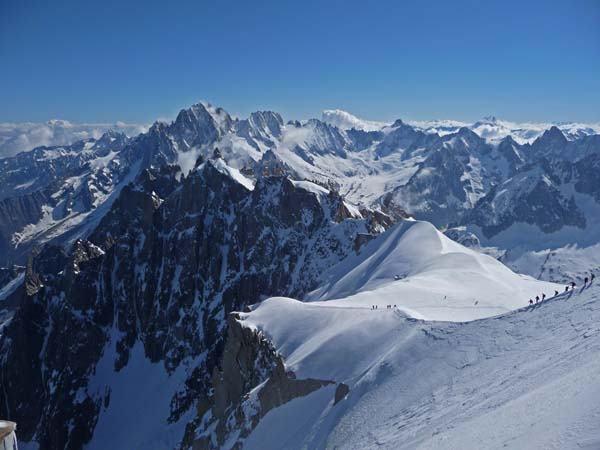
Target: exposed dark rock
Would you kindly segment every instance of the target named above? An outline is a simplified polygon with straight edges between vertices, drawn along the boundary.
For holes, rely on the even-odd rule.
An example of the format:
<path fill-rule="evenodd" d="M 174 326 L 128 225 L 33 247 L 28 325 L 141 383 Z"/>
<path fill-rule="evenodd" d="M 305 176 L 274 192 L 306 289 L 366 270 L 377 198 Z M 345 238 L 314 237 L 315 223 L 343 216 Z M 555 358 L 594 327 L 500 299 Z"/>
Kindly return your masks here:
<path fill-rule="evenodd" d="M 365 218 L 352 218 L 339 194 L 319 195 L 297 187 L 285 177 L 262 177 L 252 191 L 229 176 L 221 161 L 207 161 L 177 182 L 178 167 L 172 166 L 143 170 L 136 182 L 122 189 L 120 195 L 87 240 L 77 240 L 69 250 L 48 245 L 29 259 L 18 309 L 0 337 L 0 354 L 3 373 L 11 388 L 0 392 L 0 415 L 18 420 L 24 442 L 35 438 L 42 449 L 65 448 L 80 449 L 90 439 L 102 408 L 110 402 L 110 381 L 101 393 L 89 392 L 87 383 L 107 345 L 115 349 L 114 372 L 120 371 L 129 363 L 133 346 L 139 341 L 148 360 L 162 363 L 170 374 L 185 362 L 193 367 L 181 391 L 172 393 L 170 421 L 178 421 L 193 408 L 205 413 L 211 389 L 215 387 L 210 403 L 221 414 L 264 375 L 248 366 L 243 374 L 230 370 L 231 358 L 222 359 L 227 325 L 224 319 L 231 311 L 241 310 L 266 295 L 300 295 L 312 288 L 323 269 L 352 253 L 356 234 L 383 232 L 390 218 L 375 213 Z M 322 385 L 320 381 L 295 380 L 290 384 L 284 370 L 248 351 L 253 347 L 245 342 L 254 338 L 235 328 L 232 332 L 243 345 L 234 352 L 238 361 L 254 362 L 275 375 L 262 397 L 266 409 Z M 200 423 L 196 419 L 188 424 L 181 446 L 190 447 Z"/>
<path fill-rule="evenodd" d="M 230 433 L 239 431 L 238 440 L 233 448 L 241 448 L 241 440 L 249 435 L 259 422 L 269 411 L 297 398 L 302 397 L 334 382 L 325 380 L 309 379 L 297 379 L 293 372 L 286 372 L 283 359 L 259 332 L 244 327 L 237 315 L 231 314 L 228 321 L 228 333 L 220 369 L 215 368 L 213 375 L 213 392 L 210 413 L 205 429 L 209 430 L 199 436 L 194 443 L 194 449 L 215 450 L 221 447 L 230 437 Z M 250 392 L 258 387 L 258 391 L 251 396 Z M 206 410 L 205 402 L 199 410 Z"/>
<path fill-rule="evenodd" d="M 335 391 L 334 398 L 334 405 L 338 403 L 346 397 L 350 391 L 350 390 L 349 386 L 344 383 L 339 383 Z"/>

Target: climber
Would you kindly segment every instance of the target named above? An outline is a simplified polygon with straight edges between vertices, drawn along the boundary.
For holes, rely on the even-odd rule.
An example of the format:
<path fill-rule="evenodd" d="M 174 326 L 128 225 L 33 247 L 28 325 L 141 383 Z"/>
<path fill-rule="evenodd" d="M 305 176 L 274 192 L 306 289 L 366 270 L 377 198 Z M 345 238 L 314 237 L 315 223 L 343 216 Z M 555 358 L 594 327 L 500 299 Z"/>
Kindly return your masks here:
<path fill-rule="evenodd" d="M 566 287 L 565 285 L 565 292 L 568 292 L 569 288 L 568 284 Z"/>
<path fill-rule="evenodd" d="M 585 277 L 584 280 L 584 287 L 587 285 L 588 281 L 588 277 Z"/>
<path fill-rule="evenodd" d="M 533 300 L 531 299 L 529 299 L 529 304 L 530 306 L 533 305 Z"/>
<path fill-rule="evenodd" d="M 538 296 L 536 296 L 536 300 L 535 303 L 538 303 L 540 299 L 540 297 Z"/>
<path fill-rule="evenodd" d="M 545 293 L 542 293 L 542 302 L 546 297 Z"/>
<path fill-rule="evenodd" d="M 576 284 L 573 280 L 571 283 L 571 288 L 574 289 L 576 285 Z"/>
<path fill-rule="evenodd" d="M 558 296 L 559 294 L 558 290 L 555 290 L 555 292 L 554 296 Z"/>

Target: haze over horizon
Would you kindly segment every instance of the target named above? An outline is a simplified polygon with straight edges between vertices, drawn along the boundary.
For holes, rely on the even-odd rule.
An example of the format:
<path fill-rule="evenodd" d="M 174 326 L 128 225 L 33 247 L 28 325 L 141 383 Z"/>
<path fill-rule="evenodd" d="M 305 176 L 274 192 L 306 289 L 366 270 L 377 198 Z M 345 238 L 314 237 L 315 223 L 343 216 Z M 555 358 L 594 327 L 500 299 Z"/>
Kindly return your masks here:
<path fill-rule="evenodd" d="M 96 6 L 70 0 L 58 4 L 5 2 L 0 8 L 0 56 L 6 69 L 0 75 L 0 122 L 41 122 L 59 118 L 76 123 L 105 122 L 149 123 L 159 118 L 174 118 L 178 111 L 204 98 L 241 117 L 257 109 L 274 109 L 287 118 L 313 118 L 325 109 L 341 109 L 370 120 L 391 121 L 399 117 L 414 120 L 449 119 L 471 122 L 490 115 L 513 121 L 559 121 L 600 122 L 600 79 L 595 75 L 600 72 L 600 4 L 592 0 L 507 2 L 486 4 L 465 0 L 450 5 L 439 0 L 422 5 L 383 1 L 366 8 L 358 2 L 304 2 L 301 6 L 264 1 L 259 4 L 234 3 L 226 6 L 185 0 L 168 6 L 158 2 L 105 2 Z"/>

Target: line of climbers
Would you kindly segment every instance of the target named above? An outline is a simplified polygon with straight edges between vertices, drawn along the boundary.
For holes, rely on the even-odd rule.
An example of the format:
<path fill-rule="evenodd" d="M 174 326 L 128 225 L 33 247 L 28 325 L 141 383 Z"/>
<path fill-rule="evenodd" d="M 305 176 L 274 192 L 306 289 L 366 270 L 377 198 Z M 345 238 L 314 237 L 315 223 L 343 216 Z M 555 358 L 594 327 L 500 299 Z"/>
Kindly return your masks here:
<path fill-rule="evenodd" d="M 541 297 L 538 294 L 533 301 L 530 297 L 529 302 L 530 306 L 538 303 L 545 300 L 546 294 L 542 292 Z M 584 277 L 583 284 L 584 289 L 589 282 L 590 284 L 594 281 L 595 277 L 594 273 L 591 273 L 590 277 Z M 572 292 L 575 288 L 576 284 L 573 280 L 569 285 L 565 286 L 565 293 L 569 291 L 569 286 Z M 395 304 L 393 306 L 390 304 L 385 306 L 387 309 L 398 308 Z M 555 289 L 554 296 L 555 297 L 559 295 L 559 291 Z M 372 310 L 378 309 L 378 305 L 372 305 Z M 446 299 L 446 296 L 443 298 Z M 474 303 L 477 304 L 478 302 Z"/>
<path fill-rule="evenodd" d="M 531 297 L 529 300 L 529 304 L 530 306 L 538 303 L 546 298 L 546 293 L 541 293 L 541 299 L 539 295 L 535 297 L 535 302 Z M 588 281 L 590 285 L 594 281 L 595 277 L 594 273 L 591 273 L 590 277 L 584 277 L 583 282 L 584 289 L 588 284 Z M 565 293 L 569 291 L 569 286 L 572 292 L 576 288 L 576 284 L 573 280 L 569 285 L 565 286 Z M 559 295 L 559 291 L 555 289 L 554 296 L 555 297 Z"/>

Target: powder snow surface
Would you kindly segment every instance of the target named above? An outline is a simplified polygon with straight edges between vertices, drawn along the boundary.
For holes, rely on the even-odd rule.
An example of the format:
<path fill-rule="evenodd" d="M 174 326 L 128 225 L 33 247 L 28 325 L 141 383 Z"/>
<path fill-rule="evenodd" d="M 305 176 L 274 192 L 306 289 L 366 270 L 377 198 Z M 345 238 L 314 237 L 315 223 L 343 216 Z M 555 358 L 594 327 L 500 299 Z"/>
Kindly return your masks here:
<path fill-rule="evenodd" d="M 532 298 L 543 293 L 551 296 L 555 289 L 561 291 L 563 286 L 538 281 L 528 276 L 518 275 L 493 258 L 469 249 L 451 240 L 438 231 L 428 222 L 406 220 L 401 222 L 366 246 L 357 256 L 348 258 L 324 274 L 322 286 L 307 296 L 309 300 L 328 301 L 321 304 L 331 307 L 371 308 L 376 304 L 380 309 L 392 304 L 413 318 L 429 320 L 452 321 L 466 321 L 500 314 L 522 307 Z"/>
<path fill-rule="evenodd" d="M 560 295 L 531 308 L 526 308 L 500 316 L 462 323 L 419 321 L 408 317 L 398 310 L 337 307 L 278 298 L 269 299 L 253 312 L 245 315 L 244 324 L 262 329 L 286 358 L 288 369 L 294 370 L 299 378 L 310 377 L 335 380 L 350 385 L 350 394 L 334 407 L 331 392 L 320 391 L 293 401 L 268 413 L 246 442 L 245 449 L 447 449 L 600 449 L 600 383 L 596 380 L 600 369 L 600 287 L 592 285 L 586 289 Z M 289 435 L 278 432 L 278 442 L 273 441 L 273 429 L 290 431 Z"/>
<path fill-rule="evenodd" d="M 425 222 L 404 221 L 370 243 L 355 257 L 345 261 L 324 273 L 325 285 L 309 295 L 309 303 L 283 297 L 269 298 L 241 316 L 243 325 L 263 331 L 286 360 L 286 369 L 293 370 L 298 378 L 320 378 L 348 384 L 351 393 L 334 407 L 332 389 L 322 389 L 306 397 L 298 398 L 268 413 L 244 443 L 244 449 L 506 449 L 600 449 L 600 383 L 596 382 L 600 367 L 600 289 L 597 284 L 564 294 L 564 287 L 516 274 L 492 258 L 473 252 L 446 238 Z M 532 307 L 526 307 L 529 297 L 544 291 L 551 297 Z M 389 304 L 397 304 L 397 308 L 385 308 Z M 561 293 L 554 297 L 554 287 Z"/>

